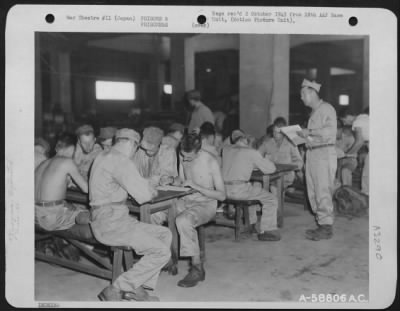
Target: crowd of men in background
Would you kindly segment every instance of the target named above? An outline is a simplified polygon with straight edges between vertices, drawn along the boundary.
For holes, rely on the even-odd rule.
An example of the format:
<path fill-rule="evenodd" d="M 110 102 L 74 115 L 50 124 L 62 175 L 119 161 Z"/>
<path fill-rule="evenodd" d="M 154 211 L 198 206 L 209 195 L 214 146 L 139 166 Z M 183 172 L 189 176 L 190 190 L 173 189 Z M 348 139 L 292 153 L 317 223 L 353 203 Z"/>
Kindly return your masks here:
<path fill-rule="evenodd" d="M 332 197 L 334 189 L 341 185 L 352 185 L 352 174 L 359 164 L 358 155 L 361 148 L 368 148 L 369 115 L 368 111 L 356 117 L 345 115 L 337 117 L 335 109 L 319 97 L 320 84 L 304 79 L 300 92 L 304 104 L 312 109 L 307 127 L 297 133 L 308 142 L 298 148 L 279 130 L 287 125 L 287 121 L 279 116 L 268 129 L 265 136 L 256 138 L 243 132 L 228 116 L 214 116 L 210 109 L 202 102 L 200 92 L 195 90 L 188 92 L 188 100 L 193 109 L 188 127 L 178 123 L 172 124 L 166 132 L 155 126 L 146 127 L 141 134 L 132 129 L 109 127 L 101 128 L 97 138 L 93 126 L 86 124 L 76 129 L 75 135 L 63 133 L 58 137 L 54 157 L 47 159 L 51 147 L 43 138 L 35 140 L 35 223 L 46 230 L 61 230 L 70 228 L 76 224 L 89 224 L 96 239 L 107 246 L 128 245 L 142 257 L 132 268 L 122 274 L 99 294 L 101 300 L 130 300 L 149 301 L 158 299 L 149 295 L 149 291 L 155 288 L 160 271 L 170 260 L 171 231 L 162 225 L 168 219 L 163 211 L 152 215 L 150 224 L 144 223 L 129 215 L 126 203 L 129 194 L 139 205 L 157 196 L 157 186 L 173 185 L 193 188 L 195 192 L 178 200 L 176 225 L 180 238 L 180 255 L 191 258 L 190 272 L 177 284 L 182 287 L 192 287 L 205 279 L 205 271 L 201 258 L 196 228 L 214 218 L 219 204 L 227 198 L 261 201 L 261 218 L 257 218 L 257 206 L 250 207 L 250 225 L 260 241 L 278 241 L 282 238 L 277 225 L 277 213 L 278 205 L 276 188 L 265 189 L 259 184 L 250 182 L 252 170 L 258 169 L 267 174 L 274 172 L 277 164 L 296 164 L 297 170 L 285 176 L 284 187 L 289 187 L 297 180 L 305 181 L 309 201 L 316 218 L 317 228 L 306 230 L 306 237 L 311 240 L 331 239 L 333 232 L 334 215 Z M 68 187 L 77 187 L 89 195 L 90 208 L 72 205 L 65 200 Z M 363 158 L 362 191 L 368 194 L 369 156 Z M 232 126 L 228 133 L 223 131 Z M 232 125 L 223 126 L 226 121 Z"/>

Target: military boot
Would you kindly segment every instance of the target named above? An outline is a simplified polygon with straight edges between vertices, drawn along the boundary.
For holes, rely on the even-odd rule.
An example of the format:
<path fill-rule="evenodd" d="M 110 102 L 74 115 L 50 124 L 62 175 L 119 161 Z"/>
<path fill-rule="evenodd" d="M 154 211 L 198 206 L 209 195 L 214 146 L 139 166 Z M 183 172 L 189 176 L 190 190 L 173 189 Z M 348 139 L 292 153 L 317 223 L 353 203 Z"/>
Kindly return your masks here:
<path fill-rule="evenodd" d="M 121 291 L 122 293 L 122 299 L 132 301 L 132 300 L 139 301 L 159 301 L 159 298 L 155 296 L 150 296 L 143 286 L 141 286 L 137 288 L 130 291 Z"/>
<path fill-rule="evenodd" d="M 98 296 L 98 298 L 102 301 L 122 301 L 122 293 L 119 289 L 112 285 L 110 285 L 105 288 L 102 291 Z"/>
<path fill-rule="evenodd" d="M 306 238 L 311 240 L 318 241 L 322 239 L 330 239 L 333 235 L 332 229 L 332 225 L 319 225 L 317 229 L 310 229 L 306 230 Z"/>
<path fill-rule="evenodd" d="M 199 281 L 204 281 L 205 279 L 205 273 L 202 262 L 201 264 L 193 264 L 190 269 L 188 274 L 186 275 L 184 279 L 180 280 L 177 285 L 181 287 L 192 287 L 196 286 Z"/>

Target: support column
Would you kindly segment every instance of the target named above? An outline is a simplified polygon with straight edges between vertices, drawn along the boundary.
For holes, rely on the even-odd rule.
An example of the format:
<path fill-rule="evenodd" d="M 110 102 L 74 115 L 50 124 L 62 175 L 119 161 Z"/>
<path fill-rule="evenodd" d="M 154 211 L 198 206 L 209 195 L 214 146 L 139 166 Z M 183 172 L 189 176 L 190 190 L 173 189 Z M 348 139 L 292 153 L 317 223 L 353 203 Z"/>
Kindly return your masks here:
<path fill-rule="evenodd" d="M 320 94 L 321 98 L 327 102 L 333 104 L 336 99 L 332 98 L 330 82 L 331 82 L 330 68 L 328 64 L 325 62 L 320 62 L 322 63 L 318 64 L 317 71 L 317 82 L 322 84 Z"/>
<path fill-rule="evenodd" d="M 363 41 L 363 71 L 362 76 L 363 74 L 362 81 L 363 79 L 362 86 L 362 109 L 363 109 L 369 106 L 369 37 L 367 36 Z"/>
<path fill-rule="evenodd" d="M 184 66 L 185 58 L 185 51 L 184 38 L 180 35 L 171 35 L 171 47 L 170 62 L 171 82 L 172 86 L 171 107 L 172 111 L 178 107 L 174 106 L 181 101 L 184 95 L 185 91 L 185 64 Z"/>
<path fill-rule="evenodd" d="M 70 114 L 72 110 L 71 105 L 71 71 L 70 56 L 69 52 L 60 52 L 59 55 L 59 86 L 60 84 L 59 101 L 60 105 L 64 113 Z"/>
<path fill-rule="evenodd" d="M 43 113 L 42 84 L 42 78 L 41 71 L 42 71 L 40 59 L 41 48 L 40 45 L 40 38 L 37 32 L 35 38 L 35 120 L 34 124 L 35 128 L 35 136 L 43 136 Z"/>
<path fill-rule="evenodd" d="M 254 136 L 259 137 L 265 134 L 266 127 L 272 122 L 275 117 L 280 116 L 288 118 L 289 104 L 289 35 L 240 35 L 240 100 L 240 127 L 246 132 Z"/>

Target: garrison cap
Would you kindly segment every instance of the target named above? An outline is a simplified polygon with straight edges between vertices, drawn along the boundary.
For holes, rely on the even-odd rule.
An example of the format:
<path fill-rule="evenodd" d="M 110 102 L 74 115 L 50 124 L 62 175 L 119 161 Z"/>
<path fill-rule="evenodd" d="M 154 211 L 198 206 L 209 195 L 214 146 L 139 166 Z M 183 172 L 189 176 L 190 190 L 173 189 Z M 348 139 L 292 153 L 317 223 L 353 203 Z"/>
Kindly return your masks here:
<path fill-rule="evenodd" d="M 140 134 L 133 130 L 133 129 L 124 128 L 116 131 L 115 136 L 116 140 L 118 138 L 123 138 L 127 139 L 132 140 L 138 143 L 140 142 Z"/>
<path fill-rule="evenodd" d="M 301 86 L 302 88 L 304 87 L 308 87 L 313 89 L 318 93 L 319 93 L 321 86 L 321 84 L 320 84 L 315 81 L 310 81 L 306 79 L 304 79 Z"/>

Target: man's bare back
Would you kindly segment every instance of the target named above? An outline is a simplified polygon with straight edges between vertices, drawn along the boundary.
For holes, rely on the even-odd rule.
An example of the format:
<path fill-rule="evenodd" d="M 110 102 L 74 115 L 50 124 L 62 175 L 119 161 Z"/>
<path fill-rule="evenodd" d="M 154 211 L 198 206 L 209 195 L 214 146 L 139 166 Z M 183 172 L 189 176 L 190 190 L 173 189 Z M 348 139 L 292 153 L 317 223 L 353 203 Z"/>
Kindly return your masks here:
<path fill-rule="evenodd" d="M 189 162 L 183 162 L 184 185 L 189 186 L 197 190 L 204 195 L 209 198 L 216 199 L 221 201 L 225 199 L 225 188 L 220 169 L 220 167 L 216 158 L 207 152 L 200 150 L 197 157 L 193 160 Z"/>
<path fill-rule="evenodd" d="M 210 189 L 215 189 L 214 181 L 213 176 L 213 168 L 215 164 L 213 162 L 217 161 L 208 153 L 203 151 L 199 151 L 198 157 L 190 162 L 184 162 L 184 172 L 186 180 L 191 180 L 198 185 Z"/>
<path fill-rule="evenodd" d="M 71 158 L 56 155 L 56 156 L 41 163 L 35 171 L 35 201 L 52 201 L 65 199 L 69 176 L 73 179 L 83 191 L 87 193 L 88 189 L 87 183 L 80 174 L 76 165 Z"/>

